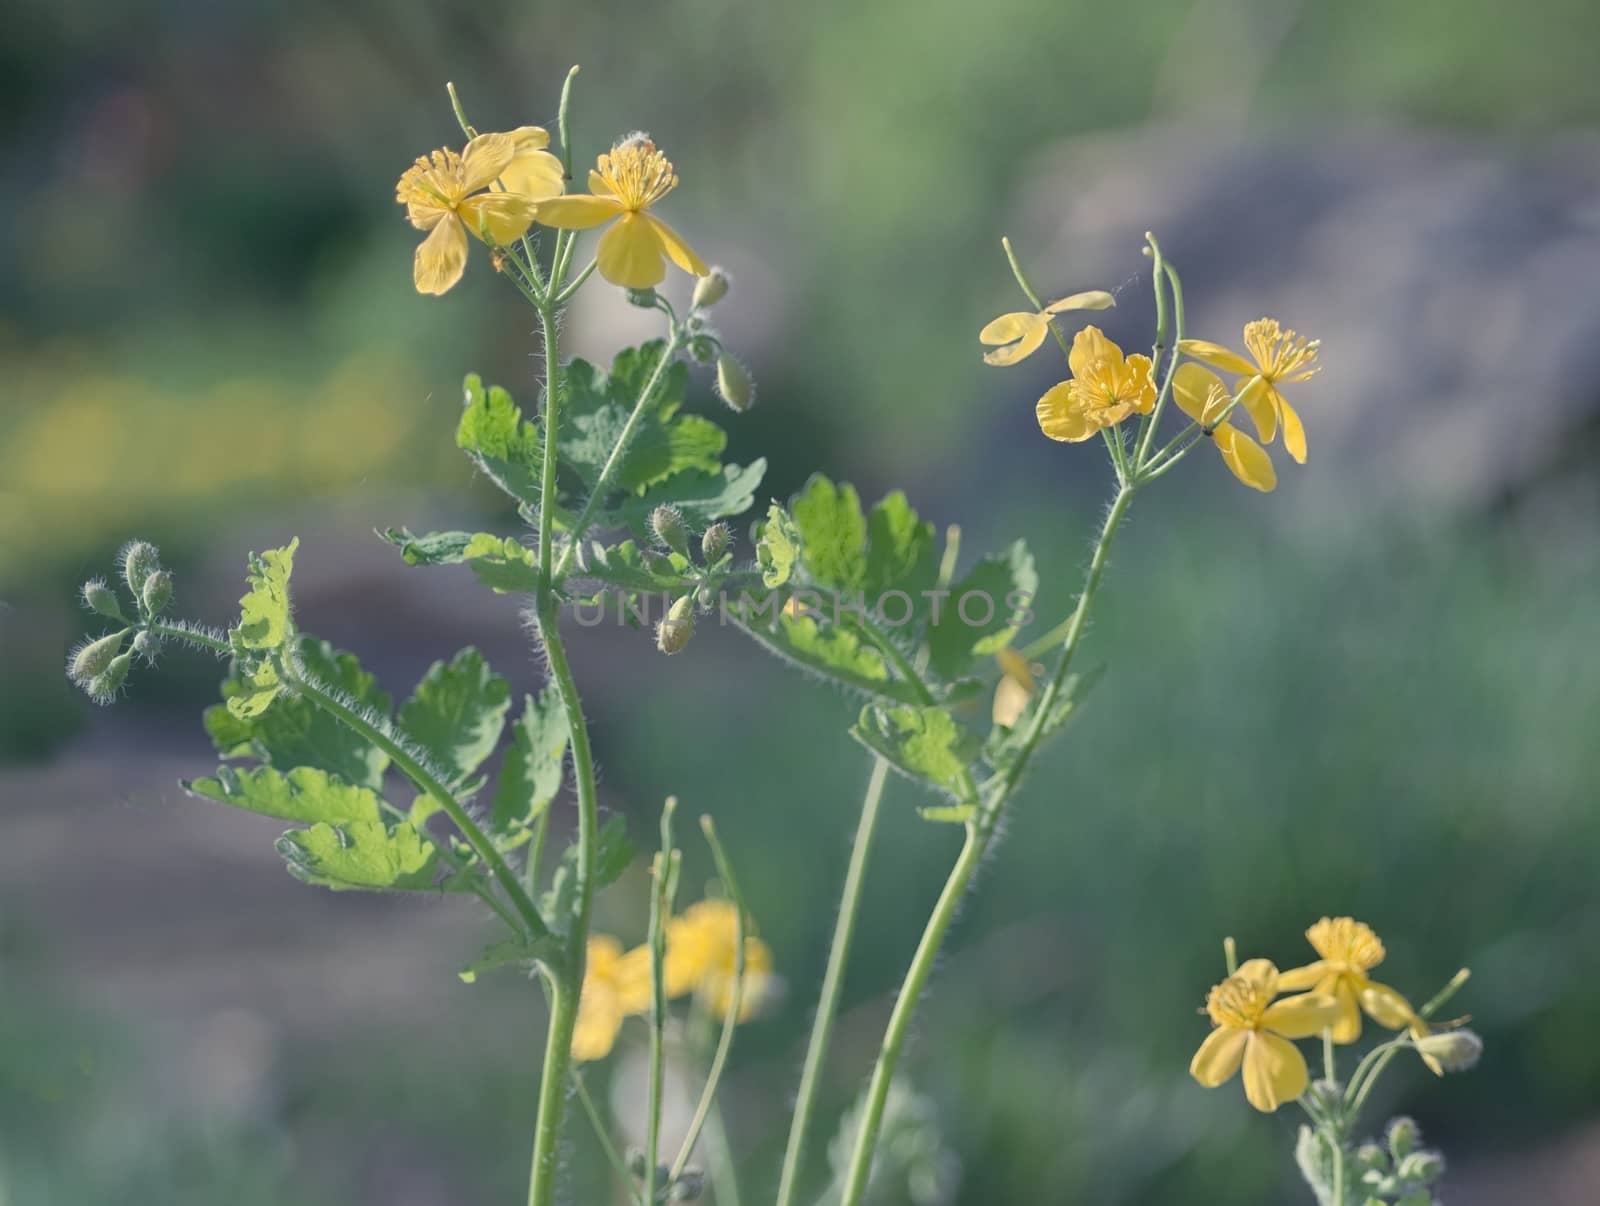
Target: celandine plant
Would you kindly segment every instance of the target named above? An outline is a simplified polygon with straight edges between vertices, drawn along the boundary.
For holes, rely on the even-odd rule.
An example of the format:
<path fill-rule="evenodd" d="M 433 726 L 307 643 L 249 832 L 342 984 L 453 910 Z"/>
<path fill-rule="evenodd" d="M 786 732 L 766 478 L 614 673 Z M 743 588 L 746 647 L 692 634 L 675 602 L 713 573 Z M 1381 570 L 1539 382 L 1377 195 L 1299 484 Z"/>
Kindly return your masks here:
<path fill-rule="evenodd" d="M 766 466 L 724 464 L 725 431 L 685 408 L 689 360 L 715 365 L 718 394 L 735 413 L 752 404 L 753 382 L 710 323 L 730 285 L 655 212 L 678 182 L 673 165 L 645 134 L 630 134 L 596 159 L 584 192 L 569 191 L 574 165 L 567 118 L 574 67 L 560 98 L 557 151 L 541 127 L 478 134 L 450 89 L 466 145 L 421 158 L 400 177 L 396 196 L 423 237 L 414 257 L 418 292 L 447 294 L 478 254 L 536 313 L 547 367 L 533 407 L 469 374 L 455 442 L 515 504 L 528 536 L 396 528 L 382 534 L 412 566 L 464 565 L 490 590 L 526 597 L 530 628 L 550 670 L 543 691 L 514 704 L 507 683 L 471 647 L 432 667 L 400 707 L 355 658 L 295 626 L 289 590 L 297 541 L 250 558 L 239 618 L 226 632 L 169 616 L 174 587 L 153 546 L 135 540 L 120 557 L 125 596 L 99 580 L 84 585 L 83 602 L 118 626 L 72 652 L 68 674 L 100 703 L 117 696 L 137 656 L 152 663 L 167 644 L 189 645 L 229 662 L 222 698 L 203 718 L 225 766 L 184 786 L 192 795 L 290 822 L 277 847 L 295 877 L 334 890 L 403 891 L 475 896 L 501 930 L 461 976 L 509 966 L 536 974 L 549 1005 L 528 1191 L 529 1206 L 558 1201 L 559 1149 L 570 1101 L 579 1102 L 629 1199 L 641 1206 L 697 1198 L 708 1183 L 698 1152 L 705 1137 L 711 1190 L 723 1206 L 740 1201 L 715 1099 L 737 1028 L 770 1002 L 773 967 L 709 817 L 700 822 L 718 868 L 718 890 L 680 911 L 674 799 L 664 806 L 641 942 L 632 949 L 592 928 L 595 898 L 633 857 L 620 818 L 601 826 L 589 730 L 559 624 L 563 608 L 587 624 L 611 614 L 641 621 L 659 600 L 656 647 L 672 655 L 691 643 L 697 618 L 714 614 L 799 669 L 842 686 L 864 701 L 850 733 L 873 757 L 776 1191 L 777 1206 L 818 1199 L 858 1206 L 883 1170 L 881 1135 L 924 1126 L 894 1081 L 913 1018 L 955 914 L 1038 751 L 1071 720 L 1089 683 L 1073 669 L 1114 540 L 1136 497 L 1206 444 L 1244 486 L 1273 490 L 1272 441 L 1303 463 L 1305 430 L 1284 392 L 1316 374 L 1319 347 L 1266 318 L 1245 327 L 1245 354 L 1187 337 L 1180 277 L 1149 238 L 1157 312 L 1151 355 L 1127 354 L 1091 324 L 1066 336 L 1063 317 L 1115 304 L 1097 289 L 1045 303 L 1003 243 L 1029 310 L 1004 314 L 979 333 L 991 365 L 1016 364 L 1054 339 L 1071 373 L 1036 405 L 1042 434 L 1060 442 L 1100 442 L 1116 485 L 1073 606 L 1038 636 L 1024 640 L 1040 582 L 1022 542 L 964 564 L 956 526 L 938 535 L 898 491 L 864 510 L 854 488 L 817 476 L 786 505 L 774 502 L 751 530 L 754 557 L 743 556 L 728 521 L 751 508 Z M 1380 1074 L 1406 1048 L 1438 1072 L 1470 1065 L 1479 1047 L 1471 1033 L 1428 1021 L 1464 976 L 1421 1009 L 1366 976 L 1384 950 L 1367 927 L 1341 918 L 1311 928 L 1319 962 L 1284 974 L 1262 959 L 1234 965 L 1206 1002 L 1214 1028 L 1194 1058 L 1193 1076 L 1214 1087 L 1241 1071 L 1248 1101 L 1264 1111 L 1298 1100 L 1309 1115 L 1296 1156 L 1320 1203 L 1426 1203 L 1442 1166 L 1404 1119 L 1389 1124 L 1385 1145 L 1353 1145 L 1359 1114 Z M 814 1166 L 813 1119 L 888 774 L 893 770 L 928 790 L 921 816 L 958 832 L 961 846 L 911 959 L 866 1088 L 830 1153 L 831 1183 Z M 619 353 L 608 369 L 560 356 L 561 311 L 596 276 L 662 317 L 663 338 Z M 621 1152 L 581 1070 L 607 1057 L 632 1018 L 642 1018 L 650 1044 L 642 1148 Z M 682 1141 L 668 1151 L 660 1125 L 668 1044 L 700 1058 L 704 1083 Z M 1341 1085 L 1335 1047 L 1359 1039 L 1362 1012 L 1399 1035 L 1375 1046 Z M 576 804 L 575 840 L 557 856 L 546 850 L 554 804 L 568 786 Z M 698 278 L 684 314 L 654 290 L 673 268 Z M 1315 1085 L 1293 1040 L 1322 1036 L 1325 1074 Z M 578 268 L 579 231 L 600 229 L 592 258 Z M 1172 405 L 1188 420 L 1160 435 Z"/>

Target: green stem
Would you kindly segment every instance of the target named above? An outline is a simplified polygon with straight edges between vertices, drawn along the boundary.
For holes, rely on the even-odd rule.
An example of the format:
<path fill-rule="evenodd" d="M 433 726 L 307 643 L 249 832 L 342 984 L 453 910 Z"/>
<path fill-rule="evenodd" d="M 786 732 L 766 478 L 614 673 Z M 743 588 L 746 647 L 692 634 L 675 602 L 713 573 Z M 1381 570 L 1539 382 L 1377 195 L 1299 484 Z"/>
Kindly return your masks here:
<path fill-rule="evenodd" d="M 555 980 L 538 1101 L 535 1138 L 531 1163 L 527 1206 L 550 1206 L 554 1203 L 559 1161 L 559 1140 L 565 1109 L 567 1079 L 571 1063 L 571 1050 L 581 991 L 581 974 L 575 978 L 569 973 Z"/>
<path fill-rule="evenodd" d="M 388 755 L 394 765 L 445 812 L 510 900 L 529 935 L 535 938 L 549 938 L 551 934 L 533 901 L 492 841 L 462 806 L 453 793 L 390 734 L 313 681 L 292 656 L 283 656 L 280 663 L 285 682 L 305 698 L 334 717 Z"/>
<path fill-rule="evenodd" d="M 556 491 L 560 413 L 560 367 L 556 309 L 549 305 L 539 306 L 546 363 L 545 405 L 543 419 L 545 437 L 542 460 L 538 525 L 538 564 L 539 568 L 538 599 L 541 612 L 552 589 L 552 537 Z M 551 292 L 559 290 L 560 276 L 553 271 L 551 279 Z"/>
<path fill-rule="evenodd" d="M 557 298 L 557 305 L 564 305 L 590 277 L 597 267 L 597 259 L 591 259 L 589 263 L 582 269 L 562 291 Z"/>
<path fill-rule="evenodd" d="M 864 879 L 875 835 L 881 802 L 890 769 L 887 761 L 876 757 L 862 804 L 816 1012 L 805 1057 L 783 1161 L 776 1206 L 792 1206 L 803 1167 L 809 1128 L 842 992 L 844 975 L 860 910 Z"/>
<path fill-rule="evenodd" d="M 651 993 L 649 1073 L 647 1104 L 647 1132 L 642 1197 L 648 1203 L 655 1203 L 664 1087 L 665 1047 L 664 1041 L 667 1006 L 664 975 L 666 948 L 665 928 L 671 914 L 678 853 L 672 843 L 672 820 L 677 804 L 676 797 L 667 797 L 661 819 L 661 847 L 653 862 L 654 886 L 651 897 L 647 943 L 650 954 Z"/>
<path fill-rule="evenodd" d="M 644 1206 L 633 1178 L 610 1136 L 603 1119 L 581 1073 L 573 1070 L 572 1081 L 578 1098 L 591 1124 L 594 1134 L 616 1177 L 627 1189 L 630 1200 L 638 1206 Z"/>

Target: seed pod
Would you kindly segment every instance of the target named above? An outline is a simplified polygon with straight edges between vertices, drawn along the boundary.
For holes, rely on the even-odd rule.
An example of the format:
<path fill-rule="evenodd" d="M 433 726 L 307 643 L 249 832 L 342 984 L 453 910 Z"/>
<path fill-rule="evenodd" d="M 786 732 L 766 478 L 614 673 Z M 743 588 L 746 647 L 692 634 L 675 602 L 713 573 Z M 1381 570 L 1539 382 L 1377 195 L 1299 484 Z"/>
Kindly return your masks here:
<path fill-rule="evenodd" d="M 81 600 L 86 608 L 98 614 L 115 619 L 124 619 L 119 600 L 113 590 L 109 588 L 103 580 L 97 578 L 85 582 L 81 588 Z"/>
<path fill-rule="evenodd" d="M 83 687 L 86 692 L 96 703 L 109 704 L 114 701 L 117 692 L 126 680 L 134 655 L 130 652 L 121 654 L 113 659 L 103 673 L 89 680 Z"/>
<path fill-rule="evenodd" d="M 670 655 L 678 653 L 685 648 L 694 635 L 694 602 L 691 596 L 685 595 L 676 600 L 670 607 L 666 617 L 657 624 L 656 641 L 657 647 L 662 653 Z"/>
<path fill-rule="evenodd" d="M 119 652 L 129 630 L 125 628 L 121 630 L 81 644 L 70 656 L 67 671 L 69 679 L 80 686 L 86 687 L 89 681 L 105 673 Z"/>
<path fill-rule="evenodd" d="M 687 536 L 682 514 L 672 507 L 664 504 L 655 508 L 650 517 L 650 526 L 655 537 L 662 545 L 683 556 L 688 557 Z"/>
<path fill-rule="evenodd" d="M 124 545 L 119 557 L 127 587 L 135 599 L 142 599 L 145 582 L 150 575 L 160 570 L 159 555 L 157 548 L 146 542 L 136 540 Z"/>
<path fill-rule="evenodd" d="M 707 275 L 698 278 L 691 299 L 692 307 L 697 309 L 710 307 L 725 297 L 729 290 L 731 279 L 721 267 L 713 266 Z"/>
<path fill-rule="evenodd" d="M 718 357 L 716 371 L 716 385 L 718 394 L 733 411 L 742 413 L 748 410 L 753 403 L 755 395 L 753 379 L 744 365 L 730 354 L 725 353 Z"/>
<path fill-rule="evenodd" d="M 146 577 L 140 597 L 145 611 L 150 616 L 158 615 L 170 602 L 173 592 L 172 576 L 167 571 L 159 570 Z"/>
<path fill-rule="evenodd" d="M 702 537 L 701 548 L 705 564 L 710 565 L 718 561 L 728 549 L 731 541 L 731 531 L 726 523 L 718 522 L 707 529 Z"/>

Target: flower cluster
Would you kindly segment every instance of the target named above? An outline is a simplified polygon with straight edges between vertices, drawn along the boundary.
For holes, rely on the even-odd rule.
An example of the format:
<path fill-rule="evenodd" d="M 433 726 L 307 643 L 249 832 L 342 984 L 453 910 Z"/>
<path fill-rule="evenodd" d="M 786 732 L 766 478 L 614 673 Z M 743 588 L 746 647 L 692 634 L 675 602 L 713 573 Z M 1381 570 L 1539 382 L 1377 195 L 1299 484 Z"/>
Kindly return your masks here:
<path fill-rule="evenodd" d="M 698 1005 L 719 1020 L 725 1019 L 732 1002 L 737 951 L 737 916 L 734 904 L 725 900 L 711 899 L 698 902 L 665 923 L 666 951 L 662 972 L 666 998 L 676 999 L 692 995 Z M 652 994 L 650 949 L 645 944 L 626 951 L 615 937 L 594 934 L 589 940 L 587 960 L 572 1048 L 575 1060 L 594 1061 L 609 1055 L 627 1017 L 649 1013 Z M 745 966 L 738 1022 L 750 1020 L 771 995 L 773 984 L 771 949 L 758 936 L 745 937 Z"/>

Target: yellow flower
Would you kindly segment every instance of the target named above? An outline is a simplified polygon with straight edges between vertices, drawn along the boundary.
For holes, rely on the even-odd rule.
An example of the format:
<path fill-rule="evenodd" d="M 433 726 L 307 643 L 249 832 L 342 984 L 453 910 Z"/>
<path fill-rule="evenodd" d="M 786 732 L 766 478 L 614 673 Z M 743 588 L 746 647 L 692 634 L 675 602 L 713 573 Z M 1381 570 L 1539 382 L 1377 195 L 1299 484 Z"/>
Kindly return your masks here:
<path fill-rule="evenodd" d="M 1210 341 L 1184 339 L 1177 344 L 1180 351 L 1223 371 L 1234 373 L 1247 379 L 1240 395 L 1240 403 L 1252 417 L 1262 443 L 1270 443 L 1281 424 L 1285 449 L 1301 465 L 1306 461 L 1305 432 L 1298 413 L 1287 403 L 1278 386 L 1302 382 L 1317 374 L 1320 341 L 1309 341 L 1281 327 L 1276 319 L 1263 318 L 1247 324 L 1242 335 L 1251 360 Z"/>
<path fill-rule="evenodd" d="M 1033 668 L 1021 654 L 1007 646 L 995 654 L 1003 672 L 995 691 L 992 704 L 992 720 L 994 724 L 1009 727 L 1013 726 L 1026 709 L 1036 690 Z"/>
<path fill-rule="evenodd" d="M 1101 429 L 1116 424 L 1134 413 L 1147 414 L 1152 410 L 1156 395 L 1149 357 L 1137 354 L 1124 357 L 1121 349 L 1097 328 L 1089 325 L 1077 333 L 1068 359 L 1073 378 L 1051 388 L 1037 402 L 1036 413 L 1042 432 L 1052 440 L 1076 442 L 1088 439 Z"/>
<path fill-rule="evenodd" d="M 677 997 L 692 992 L 718 1019 L 725 1018 L 731 1003 L 737 947 L 737 918 L 735 905 L 725 900 L 707 900 L 696 903 L 666 924 L 667 952 L 662 974 L 668 997 Z M 745 972 L 738 1020 L 746 1021 L 758 1010 L 772 987 L 772 954 L 763 940 L 747 934 L 745 948 Z"/>
<path fill-rule="evenodd" d="M 647 211 L 679 184 L 671 163 L 647 136 L 641 134 L 628 137 L 601 156 L 589 176 L 590 195 L 565 196 L 540 203 L 536 218 L 543 225 L 572 230 L 587 229 L 612 221 L 613 225 L 601 238 L 596 257 L 600 273 L 608 281 L 627 288 L 641 289 L 656 286 L 666 276 L 666 258 L 694 276 L 705 276 L 710 269 L 671 227 Z"/>
<path fill-rule="evenodd" d="M 539 127 L 523 127 L 511 132 L 486 134 L 473 138 L 460 154 L 445 148 L 421 158 L 399 178 L 396 200 L 406 206 L 408 218 L 416 229 L 431 232 L 415 251 L 414 283 L 420 293 L 440 296 L 460 281 L 467 257 L 467 231 L 490 245 L 506 245 L 524 234 L 533 222 L 535 202 L 562 193 L 561 161 L 543 149 L 548 145 L 548 133 Z M 484 191 L 498 179 L 504 191 Z"/>
<path fill-rule="evenodd" d="M 1356 1042 L 1362 1033 L 1362 1011 L 1388 1029 L 1413 1028 L 1414 1035 L 1427 1029 L 1409 1003 L 1398 991 L 1369 979 L 1367 972 L 1384 960 L 1386 952 L 1382 942 L 1370 927 L 1349 917 L 1323 918 L 1308 929 L 1306 937 L 1321 958 L 1317 962 L 1283 973 L 1279 984 L 1286 990 L 1310 988 L 1333 997 L 1338 1005 L 1338 1018 L 1333 1027 L 1334 1042 L 1345 1044 Z"/>
<path fill-rule="evenodd" d="M 1103 309 L 1116 305 L 1112 295 L 1103 291 L 1085 291 L 1050 303 L 1037 313 L 1015 312 L 1002 315 L 985 326 L 979 334 L 980 342 L 989 345 L 1004 345 L 984 354 L 985 363 L 998 366 L 1008 366 L 1024 360 L 1040 347 L 1048 331 L 1050 316 L 1066 311 L 1084 309 Z"/>
<path fill-rule="evenodd" d="M 572 1052 L 574 1060 L 587 1061 L 603 1058 L 611 1051 L 625 1018 L 649 1009 L 650 993 L 647 959 L 641 977 L 639 961 L 624 955 L 620 941 L 605 935 L 595 935 L 588 940 L 586 966 L 573 1038 Z"/>
<path fill-rule="evenodd" d="M 1273 1113 L 1281 1104 L 1298 1099 L 1309 1085 L 1309 1073 L 1303 1054 L 1288 1040 L 1312 1037 L 1332 1025 L 1338 1006 L 1332 998 L 1318 993 L 1305 993 L 1273 1001 L 1282 985 L 1276 967 L 1266 959 L 1255 959 L 1242 964 L 1236 973 L 1211 989 L 1205 1007 L 1215 1027 L 1194 1055 L 1189 1073 L 1208 1089 L 1220 1086 L 1242 1068 L 1247 1101 L 1257 1110 Z"/>
<path fill-rule="evenodd" d="M 1276 475 L 1270 457 L 1254 439 L 1219 417 L 1231 402 L 1230 394 L 1216 375 L 1197 363 L 1187 362 L 1177 368 L 1173 381 L 1173 396 L 1181 409 L 1200 424 L 1217 449 L 1225 464 L 1243 484 L 1260 491 L 1271 492 L 1276 486 Z"/>

